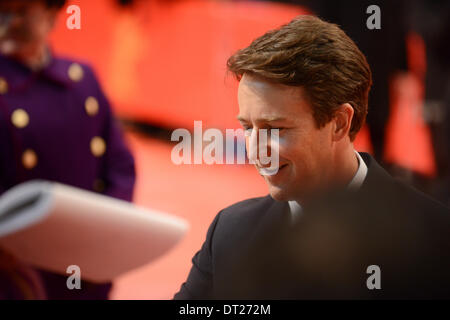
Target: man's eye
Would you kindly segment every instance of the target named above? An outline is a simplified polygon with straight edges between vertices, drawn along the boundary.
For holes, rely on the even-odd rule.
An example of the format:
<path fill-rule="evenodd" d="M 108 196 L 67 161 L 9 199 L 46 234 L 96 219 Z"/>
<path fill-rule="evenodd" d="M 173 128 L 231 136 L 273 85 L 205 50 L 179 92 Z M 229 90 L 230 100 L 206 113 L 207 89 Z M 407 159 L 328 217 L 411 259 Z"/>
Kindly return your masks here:
<path fill-rule="evenodd" d="M 253 128 L 244 127 L 244 130 L 245 136 L 250 136 L 252 132 Z"/>
<path fill-rule="evenodd" d="M 270 128 L 270 130 L 278 130 L 280 132 L 286 128 L 280 127 L 272 127 L 274 128 Z"/>

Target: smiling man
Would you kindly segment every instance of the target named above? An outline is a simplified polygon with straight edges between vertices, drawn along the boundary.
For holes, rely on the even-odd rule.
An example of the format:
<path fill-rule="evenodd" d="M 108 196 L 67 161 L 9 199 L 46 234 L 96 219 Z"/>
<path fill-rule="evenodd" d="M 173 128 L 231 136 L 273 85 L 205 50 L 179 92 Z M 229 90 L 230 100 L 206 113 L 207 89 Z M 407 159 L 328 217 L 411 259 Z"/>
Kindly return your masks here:
<path fill-rule="evenodd" d="M 270 31 L 230 57 L 227 66 L 240 82 L 238 91 L 239 111 L 238 118 L 248 135 L 247 149 L 257 148 L 255 136 L 260 129 L 279 129 L 279 165 L 277 174 L 263 176 L 268 186 L 270 195 L 237 203 L 219 212 L 209 229 L 205 243 L 193 259 L 193 265 L 187 280 L 176 295 L 175 299 L 228 298 L 397 298 L 449 295 L 448 287 L 449 241 L 450 216 L 448 209 L 415 190 L 397 182 L 382 169 L 369 154 L 354 151 L 353 142 L 367 115 L 369 90 L 372 83 L 370 69 L 365 57 L 351 39 L 337 26 L 311 16 L 300 16 L 278 30 Z M 383 275 L 383 294 L 372 290 L 366 284 L 368 266 L 380 264 Z M 261 164 L 255 159 L 258 170 Z"/>
<path fill-rule="evenodd" d="M 307 200 L 311 193 L 315 193 L 324 188 L 329 188 L 331 183 L 346 184 L 351 180 L 358 168 L 358 161 L 352 146 L 349 132 L 354 114 L 352 106 L 348 103 L 344 103 L 334 114 L 334 119 L 324 124 L 316 119 L 309 99 L 305 90 L 300 87 L 296 87 L 275 83 L 271 83 L 260 76 L 250 73 L 244 73 L 240 82 L 238 94 L 240 113 L 238 117 L 243 127 L 247 130 L 251 130 L 251 134 L 256 134 L 259 129 L 279 129 L 279 135 L 278 151 L 279 157 L 279 171 L 273 175 L 264 175 L 272 198 L 279 201 L 296 200 L 301 203 Z M 249 138 L 246 146 L 252 147 Z M 371 75 L 367 70 L 367 76 Z M 361 113 L 356 116 L 361 117 Z"/>

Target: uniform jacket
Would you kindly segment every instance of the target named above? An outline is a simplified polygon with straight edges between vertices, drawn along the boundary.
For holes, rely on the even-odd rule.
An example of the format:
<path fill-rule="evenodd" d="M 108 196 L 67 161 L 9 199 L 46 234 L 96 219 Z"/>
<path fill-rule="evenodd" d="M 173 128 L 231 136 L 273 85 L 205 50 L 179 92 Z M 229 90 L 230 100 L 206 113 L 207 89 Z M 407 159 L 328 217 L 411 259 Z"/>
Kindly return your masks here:
<path fill-rule="evenodd" d="M 115 120 L 108 102 L 91 68 L 84 63 L 53 57 L 47 67 L 37 72 L 12 59 L 0 55 L 0 194 L 17 184 L 34 179 L 43 179 L 66 184 L 128 201 L 132 200 L 135 177 L 134 160 L 124 141 L 119 127 Z M 45 285 L 47 297 L 51 299 L 106 299 L 112 284 L 97 285 L 82 281 L 82 290 L 68 290 L 66 286 L 66 277 L 41 270 L 38 270 Z"/>
<path fill-rule="evenodd" d="M 33 179 L 44 179 L 63 183 L 88 190 L 101 192 L 107 195 L 126 200 L 131 200 L 135 177 L 134 161 L 123 140 L 122 135 L 111 111 L 109 103 L 102 91 L 91 68 L 84 64 L 54 57 L 48 67 L 39 72 L 34 72 L 18 62 L 0 55 L 0 194 L 18 183 Z"/>

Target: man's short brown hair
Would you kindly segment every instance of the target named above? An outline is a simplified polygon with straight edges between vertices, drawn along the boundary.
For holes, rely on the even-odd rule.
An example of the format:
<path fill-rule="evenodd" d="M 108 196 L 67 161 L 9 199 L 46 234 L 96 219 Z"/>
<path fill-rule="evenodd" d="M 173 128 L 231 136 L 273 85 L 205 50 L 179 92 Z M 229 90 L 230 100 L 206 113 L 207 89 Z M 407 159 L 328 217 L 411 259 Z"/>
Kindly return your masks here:
<path fill-rule="evenodd" d="M 293 86 L 300 86 L 304 88 L 313 109 L 313 113 L 316 123 L 319 128 L 323 126 L 331 120 L 339 106 L 345 103 L 350 103 L 354 110 L 354 114 L 349 134 L 352 141 L 365 122 L 368 108 L 368 96 L 372 80 L 370 68 L 365 57 L 355 44 L 337 25 L 326 22 L 314 16 L 300 16 L 278 29 L 270 31 L 255 40 L 246 48 L 240 50 L 229 58 L 227 64 L 229 70 L 240 80 L 243 74 L 247 73 L 261 77 L 268 81 Z"/>

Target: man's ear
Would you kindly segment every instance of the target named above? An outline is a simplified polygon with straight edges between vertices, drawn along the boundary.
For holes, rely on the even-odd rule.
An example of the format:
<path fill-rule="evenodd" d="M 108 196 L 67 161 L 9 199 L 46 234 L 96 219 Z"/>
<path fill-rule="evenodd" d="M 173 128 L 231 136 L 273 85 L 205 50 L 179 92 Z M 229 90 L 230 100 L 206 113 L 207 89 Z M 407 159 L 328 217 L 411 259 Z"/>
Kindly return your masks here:
<path fill-rule="evenodd" d="M 335 113 L 333 120 L 334 122 L 334 128 L 332 133 L 332 137 L 333 141 L 338 141 L 348 136 L 349 134 L 354 113 L 353 107 L 348 103 L 343 103 Z"/>

